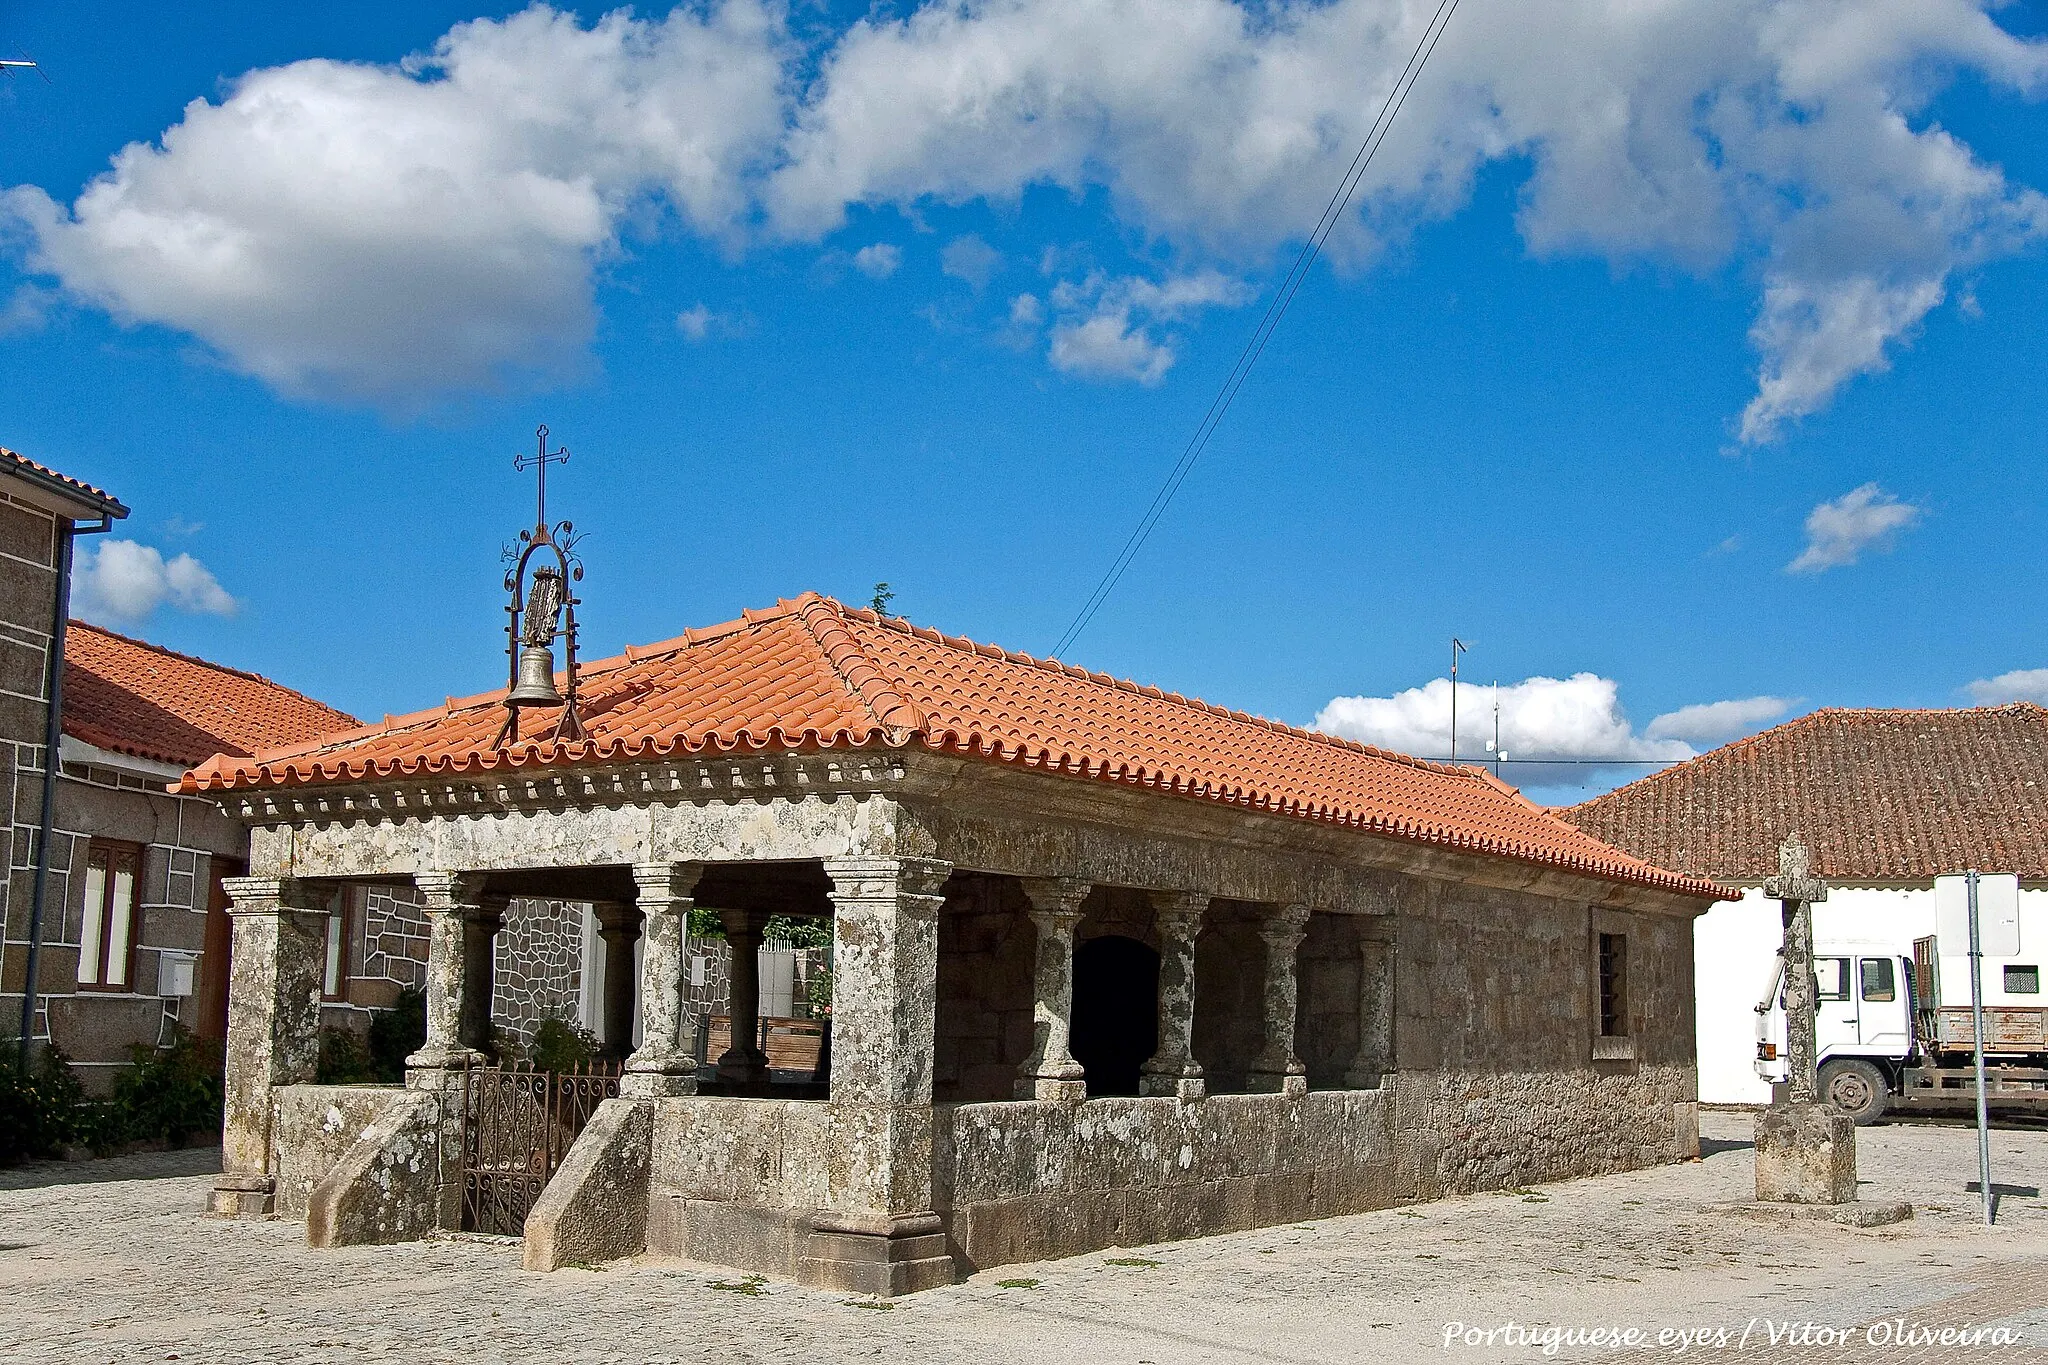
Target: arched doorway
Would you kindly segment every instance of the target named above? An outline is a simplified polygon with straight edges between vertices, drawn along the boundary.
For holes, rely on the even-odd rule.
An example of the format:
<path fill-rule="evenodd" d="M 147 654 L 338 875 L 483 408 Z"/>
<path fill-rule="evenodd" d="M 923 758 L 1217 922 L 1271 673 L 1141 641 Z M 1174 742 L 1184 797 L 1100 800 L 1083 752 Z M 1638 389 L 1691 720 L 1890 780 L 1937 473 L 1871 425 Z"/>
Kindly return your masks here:
<path fill-rule="evenodd" d="M 1139 940 L 1118 936 L 1103 936 L 1081 943 L 1075 951 L 1072 1021 L 1070 1039 L 1071 1054 L 1085 1067 L 1088 1096 L 1137 1095 L 1142 1064 L 1157 1050 L 1157 1002 L 1159 955 Z"/>

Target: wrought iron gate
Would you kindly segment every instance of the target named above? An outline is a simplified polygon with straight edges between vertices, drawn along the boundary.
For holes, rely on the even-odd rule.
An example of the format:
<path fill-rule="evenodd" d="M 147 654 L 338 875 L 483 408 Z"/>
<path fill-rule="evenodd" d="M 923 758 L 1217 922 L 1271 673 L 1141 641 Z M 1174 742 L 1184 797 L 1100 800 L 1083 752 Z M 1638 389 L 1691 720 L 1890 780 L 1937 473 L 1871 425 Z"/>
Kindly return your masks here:
<path fill-rule="evenodd" d="M 462 1089 L 461 1226 L 464 1231 L 516 1236 L 523 1233 L 526 1217 L 569 1149 L 602 1101 L 619 1095 L 619 1066 L 602 1064 L 565 1073 L 522 1068 L 479 1067 L 466 1070 Z"/>

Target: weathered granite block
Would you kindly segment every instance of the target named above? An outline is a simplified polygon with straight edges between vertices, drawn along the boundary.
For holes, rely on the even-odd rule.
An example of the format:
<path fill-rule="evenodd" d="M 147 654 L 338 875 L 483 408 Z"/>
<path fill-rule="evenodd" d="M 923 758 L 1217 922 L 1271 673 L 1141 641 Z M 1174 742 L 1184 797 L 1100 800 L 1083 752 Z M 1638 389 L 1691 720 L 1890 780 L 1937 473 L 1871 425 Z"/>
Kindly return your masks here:
<path fill-rule="evenodd" d="M 638 1254 L 647 1244 L 648 1206 L 653 1102 L 629 1099 L 609 1099 L 599 1107 L 528 1214 L 524 1229 L 524 1266 L 528 1270 L 551 1271 L 570 1264 L 589 1264 Z"/>
<path fill-rule="evenodd" d="M 359 1137 L 325 1177 L 312 1188 L 307 1207 L 307 1241 L 314 1248 L 418 1240 L 441 1223 L 442 1148 L 441 1135 L 443 1108 L 440 1095 L 427 1090 L 405 1090 Z"/>
<path fill-rule="evenodd" d="M 1853 1121 L 1827 1104 L 1788 1104 L 1770 1106 L 1758 1117 L 1755 1142 L 1756 1199 L 1805 1204 L 1844 1204 L 1856 1198 L 1856 1176 Z"/>

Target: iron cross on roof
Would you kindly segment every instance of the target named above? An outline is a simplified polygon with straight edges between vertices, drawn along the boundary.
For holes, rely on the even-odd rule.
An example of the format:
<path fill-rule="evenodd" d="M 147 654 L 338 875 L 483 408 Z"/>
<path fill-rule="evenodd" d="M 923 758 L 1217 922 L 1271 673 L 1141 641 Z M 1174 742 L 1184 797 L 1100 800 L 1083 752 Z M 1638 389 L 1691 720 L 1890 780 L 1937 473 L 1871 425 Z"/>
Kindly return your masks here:
<path fill-rule="evenodd" d="M 537 446 L 535 454 L 515 456 L 515 470 L 522 472 L 529 468 L 537 469 L 537 528 L 545 530 L 548 524 L 545 509 L 545 470 L 549 463 L 567 463 L 571 453 L 561 446 L 552 452 L 547 450 L 548 426 L 542 424 L 536 428 Z"/>

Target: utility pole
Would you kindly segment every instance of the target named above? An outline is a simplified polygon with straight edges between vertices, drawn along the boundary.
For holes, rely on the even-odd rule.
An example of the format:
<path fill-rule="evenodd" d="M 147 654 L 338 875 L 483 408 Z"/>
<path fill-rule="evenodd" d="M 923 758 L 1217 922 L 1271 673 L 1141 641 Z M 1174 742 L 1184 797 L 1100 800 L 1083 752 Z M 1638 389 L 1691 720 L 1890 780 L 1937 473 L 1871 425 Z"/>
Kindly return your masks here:
<path fill-rule="evenodd" d="M 1451 643 L 1450 687 L 1450 743 L 1449 758 L 1452 763 L 1456 762 L 1458 661 L 1460 652 L 1469 652 L 1468 647 L 1460 640 L 1453 636 Z"/>

